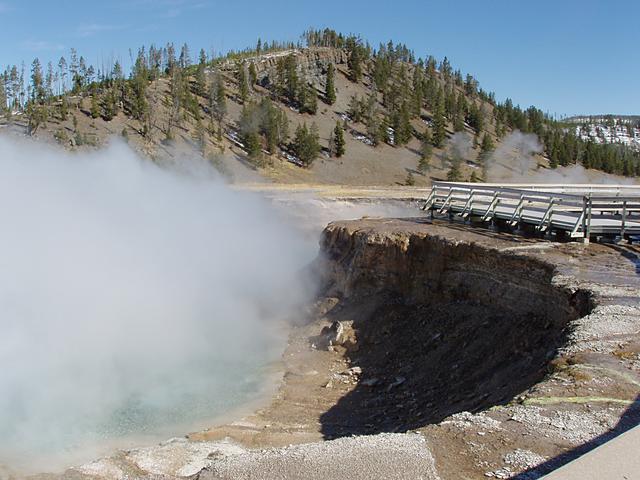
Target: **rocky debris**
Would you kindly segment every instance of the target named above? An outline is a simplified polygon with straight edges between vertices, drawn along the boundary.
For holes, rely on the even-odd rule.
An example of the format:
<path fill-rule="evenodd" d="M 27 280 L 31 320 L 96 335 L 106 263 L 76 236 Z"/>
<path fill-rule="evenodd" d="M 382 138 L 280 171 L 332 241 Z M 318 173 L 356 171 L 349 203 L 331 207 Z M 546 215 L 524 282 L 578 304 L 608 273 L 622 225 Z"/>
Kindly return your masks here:
<path fill-rule="evenodd" d="M 610 353 L 618 348 L 619 336 L 623 334 L 635 334 L 640 332 L 640 308 L 634 306 L 620 305 L 605 305 L 597 307 L 588 315 L 572 322 L 572 331 L 570 335 L 568 345 L 561 350 L 566 354 L 573 354 L 583 351 L 589 351 L 603 353 Z"/>
<path fill-rule="evenodd" d="M 324 326 L 321 330 L 319 335 L 310 338 L 311 348 L 316 349 L 329 350 L 327 351 L 336 352 L 335 346 L 342 346 L 353 350 L 357 350 L 357 343 L 355 333 L 353 327 L 353 321 L 333 321 L 330 325 Z"/>
<path fill-rule="evenodd" d="M 523 475 L 519 473 L 537 466 L 548 460 L 544 457 L 528 450 L 517 449 L 504 455 L 503 460 L 507 465 L 491 471 L 485 472 L 484 476 L 489 478 L 506 479 L 516 477 L 526 479 L 531 478 L 531 480 L 539 476 L 530 476 L 526 474 Z"/>
<path fill-rule="evenodd" d="M 534 452 L 527 450 L 517 449 L 504 455 L 503 459 L 505 463 L 521 471 L 533 468 L 548 460 L 546 458 Z"/>
<path fill-rule="evenodd" d="M 352 366 L 354 367 L 351 367 L 344 372 L 345 374 L 353 377 L 354 376 L 356 377 L 362 374 L 362 370 L 361 367 L 357 366 Z"/>
<path fill-rule="evenodd" d="M 312 317 L 323 317 L 335 307 L 339 303 L 339 299 L 334 297 L 323 297 L 315 302 L 312 307 L 311 312 Z"/>
<path fill-rule="evenodd" d="M 451 425 L 461 429 L 477 428 L 486 431 L 496 431 L 502 429 L 501 422 L 493 418 L 482 412 L 475 414 L 465 411 L 449 416 L 448 418 L 441 422 L 441 425 Z"/>
<path fill-rule="evenodd" d="M 510 420 L 518 422 L 528 427 L 538 435 L 558 439 L 563 439 L 575 445 L 581 444 L 609 431 L 615 427 L 619 418 L 619 409 L 611 408 L 600 410 L 591 410 L 587 408 L 578 411 L 566 410 L 549 411 L 540 407 L 530 406 L 512 406 L 510 410 Z"/>
<path fill-rule="evenodd" d="M 498 469 L 491 471 L 485 473 L 484 476 L 489 478 L 506 479 L 513 477 L 515 473 L 514 471 L 513 473 L 509 467 L 503 467 Z"/>
<path fill-rule="evenodd" d="M 210 465 L 217 459 L 230 455 L 242 454 L 245 450 L 241 447 L 228 441 L 214 442 L 198 442 L 190 441 L 185 438 L 174 438 L 155 446 L 123 451 L 111 457 L 98 460 L 72 469 L 61 478 L 97 478 L 101 480 L 185 478 L 193 476 Z"/>
<path fill-rule="evenodd" d="M 199 480 L 236 480 L 266 478 L 274 480 L 295 478 L 313 480 L 330 480 L 347 478 L 355 480 L 370 480 L 371 478 L 439 480 L 433 457 L 425 438 L 418 434 L 380 434 L 373 436 L 357 436 L 319 443 L 296 445 L 278 449 L 256 450 L 247 451 L 238 455 L 230 455 L 216 460 L 204 471 L 200 473 Z"/>
<path fill-rule="evenodd" d="M 335 320 L 330 326 L 322 328 L 320 335 L 326 344 L 326 346 L 340 345 L 343 341 L 343 334 L 344 328 L 341 322 Z"/>

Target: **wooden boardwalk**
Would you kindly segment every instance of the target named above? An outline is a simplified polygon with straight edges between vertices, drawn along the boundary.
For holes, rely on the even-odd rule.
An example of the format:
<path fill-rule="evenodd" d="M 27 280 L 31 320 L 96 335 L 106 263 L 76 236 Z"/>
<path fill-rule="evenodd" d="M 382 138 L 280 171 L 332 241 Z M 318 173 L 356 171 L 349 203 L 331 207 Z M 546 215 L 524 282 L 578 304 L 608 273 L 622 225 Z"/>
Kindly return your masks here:
<path fill-rule="evenodd" d="M 495 184 L 451 182 L 434 182 L 424 207 L 435 215 L 446 215 L 479 220 L 486 222 L 498 220 L 515 227 L 529 225 L 542 232 L 563 232 L 572 238 L 580 238 L 587 242 L 592 236 L 600 236 L 626 238 L 631 235 L 640 235 L 640 186 L 614 185 L 587 185 Z"/>

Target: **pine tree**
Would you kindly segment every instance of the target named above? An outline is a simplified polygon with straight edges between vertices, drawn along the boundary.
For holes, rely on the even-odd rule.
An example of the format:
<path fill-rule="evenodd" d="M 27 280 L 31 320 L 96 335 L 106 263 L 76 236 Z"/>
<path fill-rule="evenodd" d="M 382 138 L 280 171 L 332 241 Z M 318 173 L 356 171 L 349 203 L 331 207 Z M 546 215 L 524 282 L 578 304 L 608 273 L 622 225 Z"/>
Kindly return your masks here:
<path fill-rule="evenodd" d="M 309 129 L 306 124 L 298 125 L 295 132 L 292 147 L 296 155 L 305 166 L 309 167 L 320 152 L 319 137 L 316 124 L 312 124 L 311 128 Z"/>
<path fill-rule="evenodd" d="M 250 159 L 257 163 L 260 161 L 262 147 L 259 132 L 259 125 L 257 121 L 258 113 L 254 104 L 248 103 L 243 106 L 239 122 L 240 130 L 240 134 L 242 141 Z"/>
<path fill-rule="evenodd" d="M 300 112 L 303 113 L 316 114 L 318 105 L 317 93 L 314 87 L 310 85 L 303 81 L 299 88 L 299 94 L 298 101 L 300 105 Z"/>
<path fill-rule="evenodd" d="M 495 150 L 495 145 L 488 133 L 485 133 L 482 140 L 481 144 L 480 151 L 478 158 L 482 171 L 482 176 L 484 181 L 487 181 L 488 177 L 489 160 L 493 151 Z"/>
<path fill-rule="evenodd" d="M 332 105 L 336 102 L 335 79 L 335 68 L 333 63 L 330 63 L 328 67 L 326 81 L 326 93 L 325 97 L 328 104 Z"/>
<path fill-rule="evenodd" d="M 276 107 L 267 96 L 261 102 L 258 117 L 260 125 L 260 132 L 265 136 L 267 144 L 267 149 L 271 154 L 275 153 L 278 145 L 284 143 L 288 134 L 288 120 L 285 113 Z"/>
<path fill-rule="evenodd" d="M 430 169 L 432 153 L 433 153 L 432 140 L 428 129 L 422 136 L 421 142 L 420 155 L 420 159 L 418 165 L 418 170 L 423 174 Z"/>
<path fill-rule="evenodd" d="M 31 69 L 32 91 L 32 100 L 35 101 L 42 102 L 45 96 L 44 83 L 42 68 L 39 59 L 35 58 L 33 61 Z"/>
<path fill-rule="evenodd" d="M 440 100 L 437 105 L 433 120 L 433 143 L 434 147 L 439 148 L 442 146 L 446 136 L 445 126 L 446 122 L 444 114 L 444 102 L 442 96 L 440 96 Z"/>
<path fill-rule="evenodd" d="M 407 144 L 411 138 L 412 132 L 412 128 L 410 122 L 409 108 L 406 103 L 403 103 L 399 110 L 393 114 L 393 123 L 392 123 L 394 131 L 394 145 L 401 146 Z"/>
<path fill-rule="evenodd" d="M 249 80 L 250 84 L 253 88 L 257 83 L 257 71 L 254 63 L 252 61 L 249 65 L 249 70 L 248 68 L 249 76 Z"/>
<path fill-rule="evenodd" d="M 284 78 L 282 88 L 287 98 L 290 103 L 295 103 L 298 96 L 299 83 L 297 71 L 297 62 L 294 55 L 290 53 L 284 60 L 282 74 Z"/>
<path fill-rule="evenodd" d="M 422 69 L 417 66 L 414 68 L 413 83 L 413 88 L 412 111 L 413 115 L 416 116 L 420 115 L 421 110 L 423 102 L 424 92 L 424 78 Z"/>
<path fill-rule="evenodd" d="M 97 92 L 94 92 L 91 96 L 91 101 L 90 114 L 93 119 L 97 119 L 100 115 L 100 107 L 99 105 Z"/>
<path fill-rule="evenodd" d="M 218 136 L 220 141 L 222 134 L 222 123 L 227 112 L 225 83 L 223 78 L 218 72 L 213 78 L 209 86 L 209 110 L 211 115 L 212 121 L 215 120 L 218 125 Z"/>
<path fill-rule="evenodd" d="M 356 92 L 351 98 L 349 102 L 348 109 L 348 113 L 352 121 L 356 123 L 360 123 L 363 119 L 363 112 L 362 103 Z"/>
<path fill-rule="evenodd" d="M 335 148 L 335 156 L 339 158 L 345 154 L 346 150 L 346 145 L 343 128 L 340 122 L 338 120 L 334 129 L 333 134 L 333 144 Z"/>
<path fill-rule="evenodd" d="M 186 43 L 182 45 L 179 61 L 180 68 L 184 69 L 190 66 L 191 65 L 191 61 L 189 49 L 188 45 Z"/>
<path fill-rule="evenodd" d="M 102 118 L 106 121 L 111 121 L 117 114 L 118 109 L 115 94 L 111 89 L 106 94 L 103 99 L 102 108 Z"/>
<path fill-rule="evenodd" d="M 198 65 L 196 69 L 195 79 L 196 89 L 196 94 L 201 97 L 205 96 L 207 88 L 207 83 L 206 79 L 205 68 L 206 64 L 201 61 Z"/>
<path fill-rule="evenodd" d="M 244 64 L 239 64 L 237 68 L 237 77 L 239 97 L 242 103 L 245 103 L 248 97 L 249 92 L 248 90 L 247 79 L 246 68 Z"/>
<path fill-rule="evenodd" d="M 31 102 L 27 105 L 26 112 L 28 123 L 28 134 L 32 136 L 36 133 L 39 127 L 46 123 L 48 116 L 48 109 L 44 106 Z"/>
<path fill-rule="evenodd" d="M 495 146 L 493 141 L 489 135 L 488 133 L 485 133 L 482 140 L 481 147 L 481 153 L 488 153 L 494 150 Z"/>
<path fill-rule="evenodd" d="M 362 65 L 363 59 L 362 50 L 362 46 L 356 43 L 351 49 L 349 55 L 348 60 L 348 64 L 350 79 L 354 82 L 360 82 L 362 75 Z"/>
<path fill-rule="evenodd" d="M 5 85 L 5 80 L 4 75 L 0 75 L 0 116 L 1 116 L 7 113 L 8 109 L 7 108 L 7 97 Z"/>

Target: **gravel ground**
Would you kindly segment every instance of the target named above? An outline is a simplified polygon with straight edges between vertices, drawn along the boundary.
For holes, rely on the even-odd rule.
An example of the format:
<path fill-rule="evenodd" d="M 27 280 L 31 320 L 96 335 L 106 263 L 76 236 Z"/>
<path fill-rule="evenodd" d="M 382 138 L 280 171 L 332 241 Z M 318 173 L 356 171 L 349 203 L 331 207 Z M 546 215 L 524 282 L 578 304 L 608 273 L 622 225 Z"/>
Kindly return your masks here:
<path fill-rule="evenodd" d="M 352 480 L 369 480 L 374 478 L 395 479 L 434 480 L 439 479 L 432 455 L 424 438 L 418 434 L 381 434 L 373 436 L 349 437 L 327 442 L 297 445 L 284 448 L 250 451 L 240 455 L 230 455 L 214 461 L 206 471 L 200 474 L 199 480 L 285 479 L 326 480 L 348 478 Z"/>

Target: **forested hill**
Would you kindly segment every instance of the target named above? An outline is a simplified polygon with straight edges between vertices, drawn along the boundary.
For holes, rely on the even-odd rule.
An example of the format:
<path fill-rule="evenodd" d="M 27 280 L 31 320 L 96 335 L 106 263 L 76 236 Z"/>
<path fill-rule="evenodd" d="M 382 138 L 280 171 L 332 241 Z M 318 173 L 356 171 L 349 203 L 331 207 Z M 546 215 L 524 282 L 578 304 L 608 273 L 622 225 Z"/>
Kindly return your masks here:
<path fill-rule="evenodd" d="M 537 135 L 542 145 L 535 168 L 548 169 L 575 164 L 619 175 L 640 176 L 640 153 L 621 145 L 603 144 L 577 134 L 574 126 L 552 120 L 536 107 L 523 109 L 509 101 L 498 102 L 494 94 L 482 89 L 474 77 L 453 67 L 448 59 L 419 58 L 404 45 L 391 42 L 374 48 L 357 37 L 341 35 L 331 30 L 309 30 L 297 45 L 258 41 L 255 47 L 211 59 L 202 49 L 194 60 L 187 44 L 177 52 L 173 44 L 140 48 L 132 70 L 126 74 L 119 63 L 96 69 L 74 50 L 56 64 L 43 65 L 35 58 L 28 71 L 16 66 L 6 68 L 0 80 L 0 127 L 55 141 L 70 149 L 94 148 L 118 134 L 144 155 L 160 160 L 196 151 L 229 176 L 252 169 L 277 181 L 361 184 L 428 184 L 433 177 L 477 181 L 488 178 L 488 163 L 513 131 Z"/>

